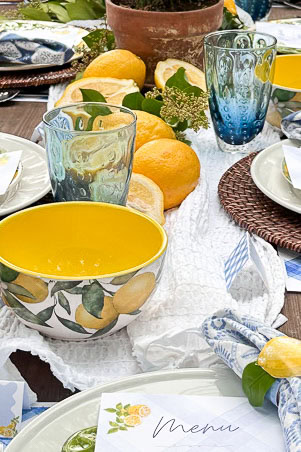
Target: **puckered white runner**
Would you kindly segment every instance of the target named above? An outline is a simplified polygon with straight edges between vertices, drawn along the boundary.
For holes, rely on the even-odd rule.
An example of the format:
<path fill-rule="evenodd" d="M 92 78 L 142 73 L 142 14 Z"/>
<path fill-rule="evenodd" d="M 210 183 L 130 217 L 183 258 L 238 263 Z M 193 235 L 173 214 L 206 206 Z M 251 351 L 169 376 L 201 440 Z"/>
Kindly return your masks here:
<path fill-rule="evenodd" d="M 180 367 L 203 367 L 221 364 L 200 335 L 200 327 L 204 319 L 217 310 L 227 307 L 252 316 L 271 326 L 277 319 L 284 302 L 284 277 L 280 261 L 273 247 L 261 239 L 256 239 L 256 247 L 264 262 L 268 283 L 266 289 L 255 268 L 249 262 L 236 279 L 229 294 L 226 289 L 222 265 L 244 232 L 230 220 L 219 204 L 217 193 L 218 182 L 223 173 L 242 156 L 223 153 L 217 149 L 213 128 L 190 134 L 190 138 L 201 162 L 202 168 L 199 185 L 178 208 L 168 212 L 166 216 L 166 227 L 169 237 L 169 244 L 162 276 L 156 291 L 151 297 L 143 313 L 125 329 L 111 336 L 90 342 L 69 342 L 47 339 L 37 332 L 26 327 L 4 306 L 0 311 L 0 368 L 4 365 L 11 353 L 18 349 L 29 351 L 50 364 L 52 372 L 67 388 L 86 389 L 107 381 L 146 371 Z M 263 148 L 279 141 L 279 135 L 267 125 L 261 138 Z M 58 98 L 58 86 L 55 90 L 55 97 Z"/>

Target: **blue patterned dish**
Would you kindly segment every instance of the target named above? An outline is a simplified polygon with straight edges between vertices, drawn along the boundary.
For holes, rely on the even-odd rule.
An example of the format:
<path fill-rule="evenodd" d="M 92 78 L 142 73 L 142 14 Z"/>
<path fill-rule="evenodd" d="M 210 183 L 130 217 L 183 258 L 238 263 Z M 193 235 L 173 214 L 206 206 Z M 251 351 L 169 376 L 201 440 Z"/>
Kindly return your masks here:
<path fill-rule="evenodd" d="M 250 14 L 254 22 L 263 19 L 267 17 L 271 9 L 272 5 L 272 0 L 236 0 L 236 5 L 244 10 Z"/>

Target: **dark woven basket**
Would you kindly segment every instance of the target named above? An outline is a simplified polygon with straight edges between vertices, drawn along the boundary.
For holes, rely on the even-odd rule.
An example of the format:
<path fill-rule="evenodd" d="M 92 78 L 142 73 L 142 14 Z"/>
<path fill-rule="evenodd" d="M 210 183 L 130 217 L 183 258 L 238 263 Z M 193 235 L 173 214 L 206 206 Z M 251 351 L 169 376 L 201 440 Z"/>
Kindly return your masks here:
<path fill-rule="evenodd" d="M 253 160 L 257 153 L 253 153 L 239 161 L 226 171 L 219 182 L 218 193 L 222 206 L 238 225 L 274 244 L 297 252 L 301 252 L 301 215 L 293 212 L 279 205 L 270 199 L 259 190 L 252 180 L 250 172 L 250 167 Z"/>
<path fill-rule="evenodd" d="M 1 72 L 0 79 L 0 89 L 17 88 L 24 88 L 34 86 L 56 84 L 69 81 L 73 79 L 76 74 L 76 70 L 70 66 L 70 64 L 63 68 L 54 67 L 50 68 L 37 69 L 28 71 L 21 71 Z"/>

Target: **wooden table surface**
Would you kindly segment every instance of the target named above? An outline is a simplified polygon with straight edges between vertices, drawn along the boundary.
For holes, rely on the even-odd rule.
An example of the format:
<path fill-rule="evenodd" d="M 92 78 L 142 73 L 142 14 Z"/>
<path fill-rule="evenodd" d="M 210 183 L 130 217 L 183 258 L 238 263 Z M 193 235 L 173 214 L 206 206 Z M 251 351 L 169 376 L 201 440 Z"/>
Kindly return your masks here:
<path fill-rule="evenodd" d="M 64 388 L 60 381 L 55 378 L 52 373 L 48 364 L 42 361 L 37 356 L 32 356 L 29 352 L 17 351 L 11 355 L 11 360 L 17 367 L 33 391 L 37 393 L 39 401 L 59 401 L 71 395 L 71 391 Z M 0 104 L 0 131 L 30 139 L 33 131 L 37 124 L 41 121 L 43 113 L 46 111 L 46 103 L 22 102 L 11 102 L 9 103 Z M 288 322 L 280 329 L 286 334 L 301 339 L 301 293 L 287 293 L 285 296 L 285 304 L 282 313 L 288 318 Z M 301 12 L 295 9 L 285 8 L 273 8 L 269 19 L 296 17 L 301 17 Z"/>

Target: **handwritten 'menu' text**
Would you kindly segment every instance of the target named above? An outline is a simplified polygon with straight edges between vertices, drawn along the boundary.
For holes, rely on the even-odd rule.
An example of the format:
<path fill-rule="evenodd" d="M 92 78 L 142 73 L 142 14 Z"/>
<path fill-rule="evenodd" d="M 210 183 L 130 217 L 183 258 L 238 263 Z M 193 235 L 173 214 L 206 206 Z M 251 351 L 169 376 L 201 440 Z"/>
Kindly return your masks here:
<path fill-rule="evenodd" d="M 225 426 L 223 425 L 216 427 L 207 423 L 205 426 L 194 425 L 186 430 L 183 425 L 179 424 L 175 425 L 177 420 L 173 419 L 170 419 L 164 423 L 164 416 L 162 416 L 154 430 L 153 434 L 153 438 L 157 437 L 162 430 L 166 428 L 172 433 L 177 429 L 181 429 L 183 433 L 200 433 L 205 434 L 210 430 L 214 432 L 221 431 L 219 432 L 227 431 L 230 433 L 237 431 L 240 427 L 232 427 L 232 425 Z"/>

